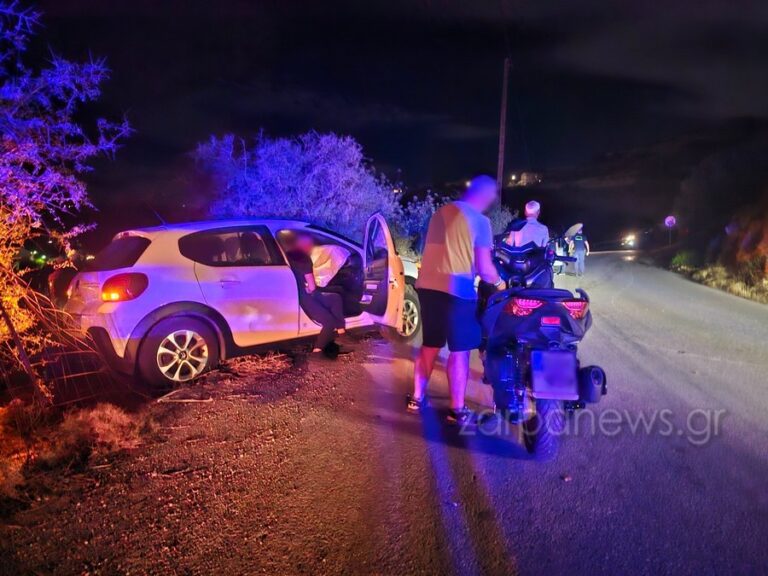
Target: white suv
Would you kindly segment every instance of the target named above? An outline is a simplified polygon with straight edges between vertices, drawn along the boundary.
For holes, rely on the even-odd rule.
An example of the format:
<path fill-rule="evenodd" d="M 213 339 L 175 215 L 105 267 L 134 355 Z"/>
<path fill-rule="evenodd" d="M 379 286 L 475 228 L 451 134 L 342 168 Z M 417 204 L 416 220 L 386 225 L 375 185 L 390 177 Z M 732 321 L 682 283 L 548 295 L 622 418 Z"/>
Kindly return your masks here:
<path fill-rule="evenodd" d="M 285 220 L 248 220 L 210 221 L 168 225 L 122 232 L 73 280 L 65 309 L 78 321 L 82 331 L 91 336 L 111 366 L 121 372 L 137 375 L 152 385 L 162 387 L 192 379 L 218 364 L 219 360 L 248 353 L 264 345 L 310 337 L 320 332 L 320 326 L 309 318 L 299 306 L 297 280 L 288 265 L 283 248 L 285 237 L 299 230 L 312 235 L 318 243 L 343 245 L 351 254 L 339 274 L 345 274 L 358 289 L 346 311 L 348 329 L 381 325 L 387 333 L 408 341 L 420 328 L 418 300 L 413 289 L 417 266 L 402 260 L 396 252 L 385 218 L 377 214 L 368 219 L 363 247 L 325 229 L 302 222 Z"/>

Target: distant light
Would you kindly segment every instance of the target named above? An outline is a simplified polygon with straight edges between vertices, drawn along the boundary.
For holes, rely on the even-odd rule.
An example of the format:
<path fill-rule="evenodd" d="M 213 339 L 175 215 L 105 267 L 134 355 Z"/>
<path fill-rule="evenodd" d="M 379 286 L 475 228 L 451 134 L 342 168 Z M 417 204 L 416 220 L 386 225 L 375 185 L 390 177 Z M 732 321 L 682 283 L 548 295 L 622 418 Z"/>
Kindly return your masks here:
<path fill-rule="evenodd" d="M 511 180 L 514 181 L 518 180 L 517 179 L 517 175 L 516 174 L 512 174 L 511 176 Z"/>
<path fill-rule="evenodd" d="M 672 228 L 676 226 L 676 220 L 675 216 L 671 215 L 670 215 L 665 218 L 664 223 L 667 228 Z"/>
<path fill-rule="evenodd" d="M 86 262 L 87 261 L 90 261 L 95 259 L 95 255 L 89 254 L 85 257 Z"/>
<path fill-rule="evenodd" d="M 465 186 L 468 187 L 470 186 L 471 182 L 470 180 L 466 180 L 465 182 Z"/>

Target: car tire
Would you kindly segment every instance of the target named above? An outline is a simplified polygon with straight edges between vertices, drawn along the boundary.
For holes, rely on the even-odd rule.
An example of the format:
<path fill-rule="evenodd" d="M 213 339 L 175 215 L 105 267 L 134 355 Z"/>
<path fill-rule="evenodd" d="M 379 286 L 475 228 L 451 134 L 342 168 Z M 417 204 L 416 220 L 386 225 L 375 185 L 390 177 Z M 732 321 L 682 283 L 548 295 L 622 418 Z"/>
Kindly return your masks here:
<path fill-rule="evenodd" d="M 407 284 L 405 290 L 403 308 L 403 330 L 399 331 L 387 326 L 380 327 L 380 331 L 385 338 L 391 341 L 401 343 L 408 343 L 415 339 L 421 331 L 422 323 L 420 305 L 418 295 L 413 285 Z"/>
<path fill-rule="evenodd" d="M 195 379 L 218 365 L 220 356 L 218 339 L 213 328 L 207 322 L 188 316 L 173 316 L 157 323 L 148 332 L 141 344 L 138 357 L 138 372 L 143 381 L 155 390 L 162 391 Z"/>

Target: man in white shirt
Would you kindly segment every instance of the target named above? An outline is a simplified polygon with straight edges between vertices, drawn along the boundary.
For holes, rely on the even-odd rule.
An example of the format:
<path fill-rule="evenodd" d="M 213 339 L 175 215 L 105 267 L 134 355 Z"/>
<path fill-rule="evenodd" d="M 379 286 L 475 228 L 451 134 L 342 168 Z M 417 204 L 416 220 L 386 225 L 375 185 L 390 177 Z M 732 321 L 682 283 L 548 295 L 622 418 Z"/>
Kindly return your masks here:
<path fill-rule="evenodd" d="M 514 247 L 520 247 L 532 242 L 541 247 L 545 247 L 549 241 L 549 232 L 547 227 L 538 221 L 541 209 L 540 205 L 537 201 L 531 200 L 525 206 L 526 223 L 521 230 L 510 232 L 506 239 L 507 244 Z"/>
<path fill-rule="evenodd" d="M 310 256 L 312 261 L 315 280 L 317 286 L 323 288 L 327 286 L 336 275 L 350 256 L 350 252 L 342 246 L 335 244 L 322 244 L 313 246 Z"/>

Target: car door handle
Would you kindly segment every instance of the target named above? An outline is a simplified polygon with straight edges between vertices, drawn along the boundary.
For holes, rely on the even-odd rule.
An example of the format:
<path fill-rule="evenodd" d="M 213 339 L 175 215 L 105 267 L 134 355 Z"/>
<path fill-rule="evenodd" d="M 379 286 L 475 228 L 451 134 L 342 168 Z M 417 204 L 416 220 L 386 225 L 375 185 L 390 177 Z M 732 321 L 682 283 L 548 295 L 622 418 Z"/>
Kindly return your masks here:
<path fill-rule="evenodd" d="M 225 279 L 220 279 L 220 284 L 222 288 L 232 288 L 242 283 L 241 282 L 241 281 L 237 279 L 232 279 L 229 278 Z"/>

